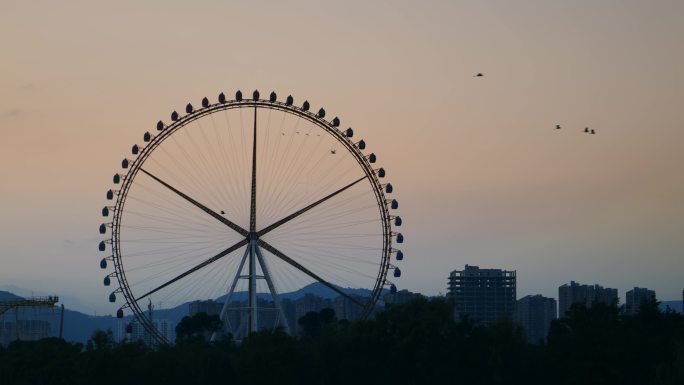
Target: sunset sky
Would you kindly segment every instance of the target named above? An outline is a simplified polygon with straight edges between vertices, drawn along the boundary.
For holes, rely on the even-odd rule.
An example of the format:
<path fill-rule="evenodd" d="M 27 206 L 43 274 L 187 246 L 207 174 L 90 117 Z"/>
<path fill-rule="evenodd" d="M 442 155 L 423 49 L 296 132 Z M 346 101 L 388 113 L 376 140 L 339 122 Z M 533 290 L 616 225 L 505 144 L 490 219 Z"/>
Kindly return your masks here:
<path fill-rule="evenodd" d="M 113 174 L 120 171 L 120 161 L 157 121 L 205 96 L 215 101 L 218 92 L 277 92 L 325 109 L 366 140 L 394 186 L 404 224 L 405 246 L 399 288 L 434 295 L 446 292 L 448 273 L 467 264 L 518 271 L 518 298 L 531 293 L 557 297 L 558 286 L 571 280 L 617 288 L 622 302 L 626 291 L 635 286 L 653 288 L 659 300 L 681 300 L 684 283 L 684 32 L 684 1 L 575 0 L 571 1 L 292 1 L 288 2 L 160 1 L 8 1 L 1 3 L 0 30 L 0 290 L 16 288 L 61 296 L 65 306 L 90 313 L 114 313 L 118 307 L 108 304 L 98 252 L 100 213 Z M 585 126 L 596 130 L 596 136 L 582 133 Z"/>

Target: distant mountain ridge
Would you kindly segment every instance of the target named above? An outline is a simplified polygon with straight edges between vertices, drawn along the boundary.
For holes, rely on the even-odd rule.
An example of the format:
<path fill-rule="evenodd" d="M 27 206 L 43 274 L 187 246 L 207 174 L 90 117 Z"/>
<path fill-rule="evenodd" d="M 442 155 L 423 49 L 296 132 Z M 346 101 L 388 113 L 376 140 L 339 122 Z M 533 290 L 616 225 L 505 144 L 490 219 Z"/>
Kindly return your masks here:
<path fill-rule="evenodd" d="M 339 296 L 339 294 L 326 286 L 318 282 L 314 282 L 295 291 L 284 293 L 279 293 L 279 298 L 284 299 L 295 300 L 303 297 L 307 294 L 312 294 L 325 299 L 333 299 Z M 336 287 L 346 294 L 367 297 L 371 295 L 372 291 L 368 289 L 350 288 L 344 288 L 337 286 Z M 233 293 L 232 300 L 243 301 L 247 299 L 248 293 L 244 291 Z M 270 293 L 258 293 L 256 297 L 263 299 L 271 299 Z M 226 295 L 224 295 L 214 299 L 215 300 L 221 302 L 225 300 Z"/>
<path fill-rule="evenodd" d="M 110 329 L 117 337 L 117 332 L 121 325 L 130 321 L 133 317 L 129 315 L 120 320 L 111 315 L 101 316 L 95 316 L 87 315 L 77 311 L 65 309 L 64 318 L 64 338 L 69 341 L 85 343 L 92 335 L 93 331 Z M 312 294 L 327 299 L 335 298 L 340 295 L 321 283 L 315 282 L 293 292 L 279 294 L 280 299 L 298 300 L 308 294 Z M 170 320 L 172 324 L 176 324 L 184 317 L 188 315 L 190 301 L 172 308 L 164 309 L 154 309 L 153 318 Z M 348 295 L 370 296 L 372 290 L 349 288 L 338 288 Z M 20 299 L 23 298 L 7 291 L 0 291 L 0 301 L 7 300 Z M 247 292 L 235 292 L 231 300 L 242 301 L 247 300 Z M 258 293 L 257 297 L 268 300 L 272 299 L 270 293 Z M 219 302 L 225 300 L 226 295 L 213 299 Z M 56 324 L 52 326 L 56 334 L 59 326 Z"/>
<path fill-rule="evenodd" d="M 0 301 L 7 301 L 11 300 L 22 299 L 23 297 L 18 296 L 10 292 L 6 291 L 0 291 Z"/>

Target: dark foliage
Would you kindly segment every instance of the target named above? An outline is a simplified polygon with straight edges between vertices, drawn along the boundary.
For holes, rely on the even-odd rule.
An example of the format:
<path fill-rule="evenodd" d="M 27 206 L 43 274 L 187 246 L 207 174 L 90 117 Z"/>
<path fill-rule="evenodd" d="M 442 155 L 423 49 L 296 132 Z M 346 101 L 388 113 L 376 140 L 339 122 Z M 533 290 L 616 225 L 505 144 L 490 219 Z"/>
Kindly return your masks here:
<path fill-rule="evenodd" d="M 684 317 L 671 311 L 663 312 L 659 311 L 656 302 L 643 304 L 639 313 L 633 317 L 620 315 L 617 308 L 600 303 L 594 303 L 590 308 L 580 305 L 574 305 L 569 312 L 567 317 L 553 322 L 549 333 L 546 359 L 551 371 L 566 373 L 558 382 L 564 384 L 638 384 L 675 383 L 684 384 L 683 367 L 681 363 L 680 347 L 684 341 Z"/>
<path fill-rule="evenodd" d="M 678 313 L 659 311 L 655 303 L 644 305 L 639 314 L 633 317 L 621 315 L 615 306 L 593 304 L 590 308 L 580 305 L 573 307 L 567 317 L 554 321 L 546 345 L 527 344 L 521 329 L 508 319 L 488 326 L 466 319 L 453 321 L 453 306 L 448 300 L 438 299 L 418 299 L 406 304 L 389 306 L 372 320 L 357 322 L 338 321 L 331 309 L 308 313 L 299 320 L 302 336 L 294 338 L 281 330 L 257 332 L 237 344 L 229 338 L 211 343 L 207 341 L 212 332 L 221 328 L 219 319 L 202 314 L 184 319 L 177 328 L 179 338 L 177 344 L 153 349 L 139 343 L 115 344 L 110 331 L 96 331 L 85 346 L 53 338 L 32 342 L 18 341 L 0 349 L 0 384 L 157 384 L 219 383 L 234 384 L 445 384 L 684 384 L 684 317 Z"/>
<path fill-rule="evenodd" d="M 223 324 L 218 315 L 213 315 L 209 316 L 206 312 L 200 312 L 192 316 L 185 316 L 175 328 L 176 336 L 176 342 L 201 342 L 208 341 L 213 333 L 223 329 Z"/>

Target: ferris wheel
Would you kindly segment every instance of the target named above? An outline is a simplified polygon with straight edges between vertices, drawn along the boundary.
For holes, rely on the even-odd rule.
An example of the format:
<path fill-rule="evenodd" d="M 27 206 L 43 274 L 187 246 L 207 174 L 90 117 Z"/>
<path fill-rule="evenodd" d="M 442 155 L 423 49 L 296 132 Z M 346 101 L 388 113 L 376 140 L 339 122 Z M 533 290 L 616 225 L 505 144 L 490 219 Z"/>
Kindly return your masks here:
<path fill-rule="evenodd" d="M 114 188 L 106 192 L 106 199 L 112 203 L 102 209 L 102 216 L 112 220 L 100 225 L 99 233 L 110 236 L 99 243 L 99 250 L 107 255 L 100 262 L 101 269 L 114 269 L 104 277 L 104 285 L 115 287 L 108 298 L 111 303 L 123 300 L 117 312 L 119 318 L 131 312 L 152 337 L 162 343 L 169 342 L 143 308 L 151 300 L 170 308 L 195 300 L 216 299 L 223 302 L 219 315 L 229 333 L 244 335 L 265 328 L 267 317 L 271 324 L 291 331 L 293 327 L 285 316 L 280 295 L 316 283 L 358 309 L 363 319 L 370 314 L 384 289 L 397 290 L 387 276 L 400 277 L 401 273 L 394 261 L 403 260 L 403 252 L 392 245 L 403 243 L 403 235 L 393 230 L 402 224 L 401 218 L 393 214 L 398 207 L 397 200 L 389 198 L 394 186 L 384 182 L 385 170 L 376 166 L 376 154 L 366 152 L 366 141 L 355 139 L 353 128 L 341 129 L 338 117 L 328 121 L 323 107 L 314 114 L 308 101 L 296 107 L 292 95 L 280 102 L 273 91 L 267 99 L 261 99 L 258 90 L 248 99 L 238 90 L 231 101 L 222 92 L 214 104 L 204 97 L 198 109 L 188 103 L 183 114 L 173 112 L 168 123 L 158 121 L 155 132 L 144 132 L 141 143 L 132 145 L 131 156 L 121 161 L 123 172 L 113 175 Z M 355 295 L 353 289 L 367 289 L 367 295 Z"/>

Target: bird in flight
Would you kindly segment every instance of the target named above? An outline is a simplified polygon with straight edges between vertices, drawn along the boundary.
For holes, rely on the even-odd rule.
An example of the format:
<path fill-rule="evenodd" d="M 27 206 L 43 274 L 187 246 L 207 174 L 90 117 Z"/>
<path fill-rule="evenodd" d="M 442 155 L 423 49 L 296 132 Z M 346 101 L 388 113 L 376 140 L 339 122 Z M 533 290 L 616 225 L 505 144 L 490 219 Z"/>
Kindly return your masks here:
<path fill-rule="evenodd" d="M 560 125 L 556 125 L 555 129 L 556 128 L 557 129 L 561 129 L 561 126 Z"/>
<path fill-rule="evenodd" d="M 332 149 L 330 150 L 331 154 L 336 154 L 336 150 L 334 149 Z"/>
<path fill-rule="evenodd" d="M 472 77 L 481 77 L 485 76 L 481 73 L 477 73 L 477 74 Z"/>

